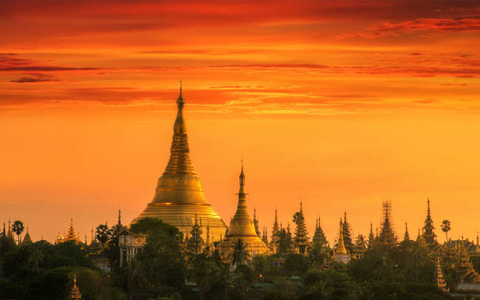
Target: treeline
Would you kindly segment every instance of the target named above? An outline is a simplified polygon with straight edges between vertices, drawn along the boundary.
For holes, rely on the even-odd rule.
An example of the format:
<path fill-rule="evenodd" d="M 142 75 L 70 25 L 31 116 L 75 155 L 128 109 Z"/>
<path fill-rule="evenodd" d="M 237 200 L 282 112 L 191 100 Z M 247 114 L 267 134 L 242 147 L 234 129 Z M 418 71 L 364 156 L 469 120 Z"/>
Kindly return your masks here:
<path fill-rule="evenodd" d="M 109 245 L 106 257 L 110 259 L 111 271 L 107 274 L 97 268 L 88 257 L 88 248 L 84 244 L 69 242 L 53 245 L 45 241 L 17 245 L 13 239 L 2 236 L 0 244 L 0 299 L 66 300 L 72 287 L 74 273 L 77 278 L 77 282 L 84 300 L 119 300 L 123 299 L 138 300 L 158 299 L 166 300 L 189 299 L 212 300 L 260 299 L 291 300 L 329 299 L 421 300 L 452 299 L 449 294 L 442 292 L 436 285 L 436 264 L 426 248 L 414 241 L 406 241 L 392 245 L 376 243 L 364 252 L 362 256 L 345 265 L 335 263 L 331 258 L 331 250 L 324 248 L 311 249 L 304 255 L 286 252 L 282 254 L 249 257 L 244 244 L 240 242 L 236 245 L 230 262 L 222 261 L 218 252 L 211 249 L 195 254 L 184 247 L 182 234 L 174 227 L 155 219 L 143 219 L 129 229 L 134 232 L 148 234 L 146 245 L 134 259 L 122 267 L 118 266 L 118 243 L 116 234 L 110 234 L 101 242 Z"/>

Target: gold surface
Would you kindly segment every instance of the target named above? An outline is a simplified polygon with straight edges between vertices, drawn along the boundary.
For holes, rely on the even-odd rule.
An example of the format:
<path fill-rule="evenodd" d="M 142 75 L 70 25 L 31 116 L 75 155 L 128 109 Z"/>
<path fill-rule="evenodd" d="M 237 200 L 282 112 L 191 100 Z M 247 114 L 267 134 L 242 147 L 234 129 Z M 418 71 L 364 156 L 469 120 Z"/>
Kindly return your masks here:
<path fill-rule="evenodd" d="M 343 227 L 341 219 L 340 221 L 340 225 L 339 238 L 337 248 L 335 253 L 338 254 L 347 254 L 347 252 L 344 244 L 343 231 Z"/>
<path fill-rule="evenodd" d="M 247 250 L 251 256 L 255 255 L 268 253 L 269 249 L 256 233 L 253 221 L 249 214 L 246 202 L 245 182 L 245 178 L 242 164 L 242 170 L 240 176 L 240 187 L 238 195 L 238 203 L 236 212 L 230 223 L 230 226 L 224 240 L 217 245 L 223 258 L 228 258 L 232 253 L 234 245 L 238 239 L 242 239 L 246 246 Z"/>
<path fill-rule="evenodd" d="M 218 241 L 224 236 L 227 226 L 221 218 L 213 209 L 204 196 L 200 180 L 195 171 L 192 164 L 189 153 L 188 139 L 186 131 L 186 125 L 183 115 L 184 101 L 182 95 L 182 89 L 180 86 L 180 93 L 177 103 L 178 112 L 174 125 L 174 133 L 171 146 L 171 153 L 169 161 L 163 175 L 159 178 L 154 197 L 152 201 L 140 215 L 131 222 L 134 223 L 143 218 L 157 218 L 176 227 L 185 234 L 190 231 L 194 223 L 196 213 L 204 226 L 210 226 L 210 234 L 213 241 Z"/>

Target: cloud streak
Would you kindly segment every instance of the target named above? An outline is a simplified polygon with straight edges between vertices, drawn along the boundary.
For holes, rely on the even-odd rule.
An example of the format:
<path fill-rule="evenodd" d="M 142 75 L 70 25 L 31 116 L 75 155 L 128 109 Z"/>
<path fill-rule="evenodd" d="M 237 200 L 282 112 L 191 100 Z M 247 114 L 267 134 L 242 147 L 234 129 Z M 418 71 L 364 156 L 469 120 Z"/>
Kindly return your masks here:
<path fill-rule="evenodd" d="M 22 77 L 12 80 L 9 82 L 20 83 L 31 83 L 48 82 L 57 81 L 52 75 L 37 73 L 32 73 Z"/>
<path fill-rule="evenodd" d="M 358 37 L 369 38 L 378 38 L 392 36 L 396 36 L 414 33 L 417 32 L 449 32 L 472 31 L 476 31 L 480 30 L 480 17 L 468 17 L 470 18 L 448 19 L 417 19 L 413 21 L 407 21 L 395 23 L 389 22 L 388 21 L 376 26 L 370 27 L 361 32 L 355 33 L 346 33 L 338 34 L 337 37 L 341 39 L 344 38 Z"/>

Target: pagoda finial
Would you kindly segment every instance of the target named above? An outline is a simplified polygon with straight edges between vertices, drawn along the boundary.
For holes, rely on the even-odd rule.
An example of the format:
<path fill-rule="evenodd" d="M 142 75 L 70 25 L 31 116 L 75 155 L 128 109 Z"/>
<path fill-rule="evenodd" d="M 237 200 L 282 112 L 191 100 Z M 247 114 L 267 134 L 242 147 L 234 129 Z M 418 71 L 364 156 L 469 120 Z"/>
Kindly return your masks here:
<path fill-rule="evenodd" d="M 409 241 L 410 239 L 409 233 L 408 230 L 408 224 L 409 223 L 405 222 L 405 228 L 404 241 Z"/>
<path fill-rule="evenodd" d="M 120 225 L 122 225 L 121 218 L 121 211 L 119 208 L 118 213 L 118 225 L 122 226 Z"/>
<path fill-rule="evenodd" d="M 340 226 L 338 243 L 337 248 L 335 253 L 338 254 L 347 254 L 346 249 L 344 244 L 343 231 L 343 227 L 342 220 L 340 217 Z"/>
<path fill-rule="evenodd" d="M 243 158 L 241 161 L 241 172 L 239 177 L 240 183 L 239 195 L 246 195 L 245 190 L 245 179 L 243 163 Z"/>
<path fill-rule="evenodd" d="M 183 109 L 184 104 L 182 88 L 182 80 L 179 81 L 180 85 L 179 94 L 177 101 L 177 106 L 179 110 Z"/>

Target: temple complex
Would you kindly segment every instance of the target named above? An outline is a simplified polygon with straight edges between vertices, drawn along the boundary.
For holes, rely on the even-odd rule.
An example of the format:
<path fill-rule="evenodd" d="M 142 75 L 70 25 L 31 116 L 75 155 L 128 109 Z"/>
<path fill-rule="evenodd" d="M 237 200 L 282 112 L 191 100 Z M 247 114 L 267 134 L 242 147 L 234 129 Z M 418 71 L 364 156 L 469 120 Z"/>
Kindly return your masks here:
<path fill-rule="evenodd" d="M 238 195 L 238 202 L 237 209 L 233 218 L 230 223 L 229 229 L 223 241 L 220 242 L 217 247 L 224 259 L 228 259 L 232 253 L 235 244 L 240 238 L 246 246 L 246 249 L 250 256 L 265 254 L 270 252 L 267 246 L 262 239 L 258 236 L 252 219 L 249 214 L 246 202 L 245 177 L 242 164 L 241 173 L 239 177 L 240 181 L 240 187 Z"/>
<path fill-rule="evenodd" d="M 174 133 L 170 151 L 171 153 L 169 161 L 163 174 L 159 179 L 153 199 L 139 216 L 131 222 L 134 223 L 143 218 L 157 218 L 167 223 L 176 227 L 186 235 L 191 229 L 194 224 L 196 216 L 209 226 L 210 239 L 213 241 L 219 241 L 225 234 L 227 227 L 224 222 L 207 201 L 204 195 L 199 177 L 195 171 L 190 158 L 186 124 L 183 115 L 184 104 L 185 104 L 182 94 L 182 88 L 180 85 L 180 92 L 177 102 L 177 107 L 178 111 L 174 125 Z"/>

